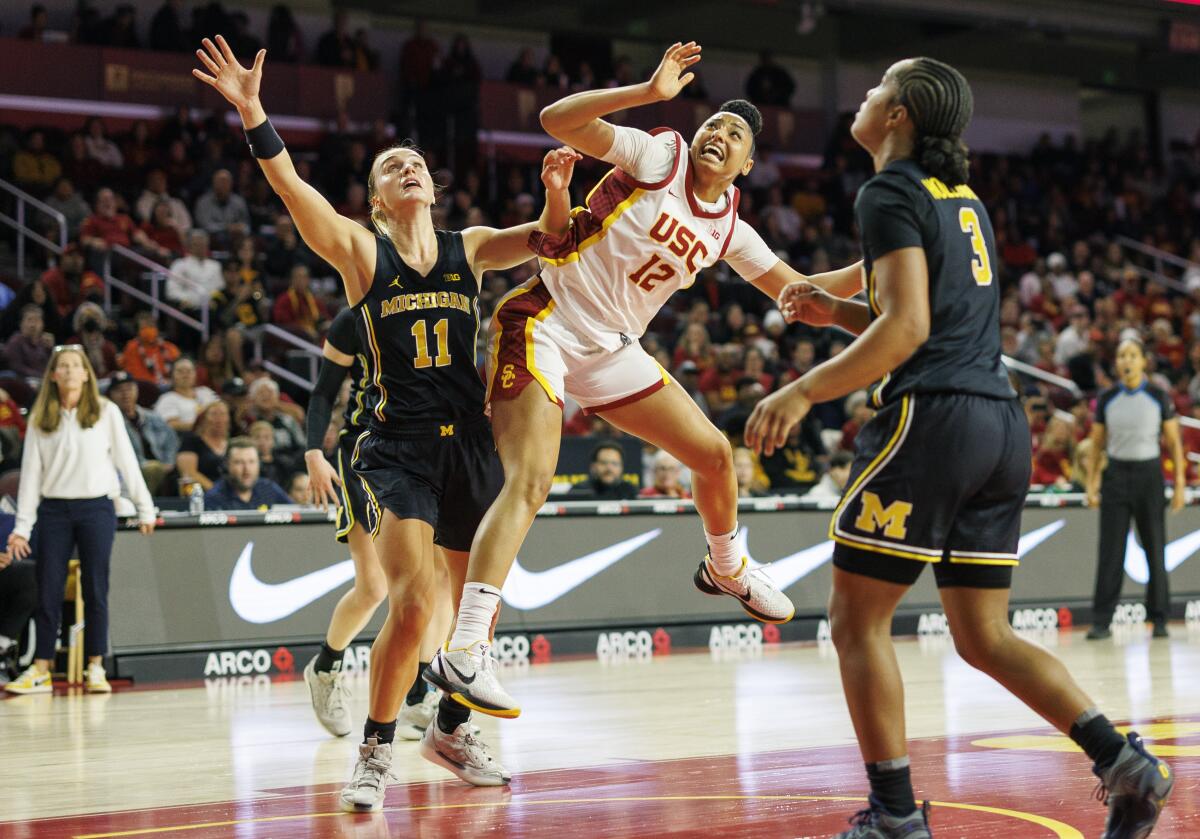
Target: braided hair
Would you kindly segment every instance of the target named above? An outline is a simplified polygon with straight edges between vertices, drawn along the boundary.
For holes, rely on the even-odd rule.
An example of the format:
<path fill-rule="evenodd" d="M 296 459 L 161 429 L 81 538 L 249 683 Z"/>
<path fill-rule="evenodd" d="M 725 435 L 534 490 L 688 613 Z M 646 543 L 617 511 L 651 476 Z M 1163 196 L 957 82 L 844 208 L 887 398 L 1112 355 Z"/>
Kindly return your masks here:
<path fill-rule="evenodd" d="M 923 169 L 950 187 L 966 183 L 969 171 L 968 149 L 961 137 L 970 121 L 973 110 L 973 96 L 967 81 L 959 71 L 947 64 L 927 57 L 918 57 L 905 62 L 895 75 L 899 103 L 906 107 L 916 129 L 913 157 Z"/>

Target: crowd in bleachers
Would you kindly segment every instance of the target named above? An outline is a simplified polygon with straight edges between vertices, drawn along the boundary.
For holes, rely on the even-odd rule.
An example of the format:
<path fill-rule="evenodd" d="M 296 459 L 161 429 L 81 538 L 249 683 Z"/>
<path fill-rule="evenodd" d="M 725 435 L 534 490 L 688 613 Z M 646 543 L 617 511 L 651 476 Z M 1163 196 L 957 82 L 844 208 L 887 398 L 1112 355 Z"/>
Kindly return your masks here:
<path fill-rule="evenodd" d="M 220 476 L 219 456 L 233 435 L 252 434 L 265 469 L 286 485 L 300 469 L 304 392 L 278 386 L 248 352 L 263 324 L 272 323 L 316 344 L 343 300 L 336 274 L 304 244 L 235 131 L 219 112 L 199 121 L 185 108 L 160 123 L 137 122 L 117 136 L 97 117 L 72 132 L 0 130 L 0 176 L 43 199 L 67 219 L 70 244 L 61 258 L 45 258 L 39 277 L 0 293 L 0 336 L 9 383 L 0 395 L 0 432 L 4 469 L 18 464 L 22 416 L 33 395 L 23 377 L 40 377 L 51 345 L 82 343 L 101 378 L 123 371 L 138 388 L 126 418 L 141 430 L 144 460 L 160 463 L 155 491 L 173 494 L 172 474 L 214 483 Z M 1148 262 L 1116 241 L 1120 235 L 1200 262 L 1200 242 L 1195 223 L 1200 202 L 1200 156 L 1189 146 L 1160 161 L 1138 137 L 1082 143 L 1043 139 L 1025 155 L 975 154 L 970 182 L 991 213 L 1001 263 L 1003 344 L 1007 355 L 1073 381 L 1083 397 L 1028 377 L 1018 378 L 1035 436 L 1035 483 L 1062 488 L 1078 485 L 1091 398 L 1110 382 L 1114 345 L 1131 329 L 1145 340 L 1151 354 L 1151 375 L 1175 396 L 1181 414 L 1200 417 L 1200 269 L 1164 268 L 1169 286 L 1144 275 Z M 768 299 L 718 265 L 673 299 L 653 323 L 643 343 L 735 441 L 756 401 L 847 346 L 849 335 L 786 324 Z M 740 213 L 800 272 L 817 273 L 858 259 L 852 200 L 870 168 L 842 121 L 829 139 L 823 168 L 787 179 L 765 145 L 743 187 Z M 452 230 L 479 224 L 507 226 L 535 219 L 541 202 L 537 167 L 513 163 L 485 182 L 476 166 L 442 166 L 452 151 L 436 132 L 420 137 L 442 190 L 434 223 Z M 830 489 L 826 475 L 871 413 L 862 393 L 817 407 L 781 451 L 746 468 L 743 493 Z M 402 130 L 380 121 L 359 135 L 343 123 L 313 147 L 292 149 L 301 176 L 317 185 L 341 213 L 368 225 L 367 178 L 373 156 Z M 164 295 L 179 311 L 209 315 L 209 339 L 171 319 L 156 320 L 118 293 L 104 310 L 106 261 L 114 244 L 132 249 L 170 269 Z M 462 39 L 443 60 L 416 34 L 404 52 L 416 70 L 478 83 L 478 67 L 469 70 L 470 45 Z M 169 1 L 152 21 L 150 47 L 181 49 L 194 40 L 178 19 L 182 6 Z M 515 83 L 569 87 L 576 82 L 522 52 L 508 74 Z M 483 317 L 502 294 L 536 270 L 533 264 L 481 278 Z M 779 96 L 787 91 L 787 73 L 766 61 L 750 77 L 750 95 Z M 357 36 L 342 37 L 337 25 L 315 48 L 317 61 L 350 60 Z M 566 434 L 616 435 L 601 419 L 586 417 L 569 403 L 564 423 Z M 108 22 L 79 23 L 76 39 L 119 38 L 128 28 L 119 9 Z M 603 170 L 593 163 L 581 166 L 573 186 L 577 203 Z M 647 492 L 656 482 L 652 451 L 644 468 Z M 1194 429 L 1184 429 L 1188 451 L 1200 449 Z M 659 494 L 685 493 L 687 474 L 678 482 Z M 269 41 L 281 40 L 274 16 Z"/>

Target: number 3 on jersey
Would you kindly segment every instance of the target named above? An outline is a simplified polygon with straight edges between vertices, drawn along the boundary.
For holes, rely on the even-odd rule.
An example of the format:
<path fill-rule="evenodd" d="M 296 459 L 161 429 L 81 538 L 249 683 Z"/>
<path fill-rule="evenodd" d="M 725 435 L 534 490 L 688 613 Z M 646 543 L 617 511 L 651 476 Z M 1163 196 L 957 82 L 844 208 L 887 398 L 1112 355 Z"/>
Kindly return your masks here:
<path fill-rule="evenodd" d="M 969 236 L 974 256 L 972 262 L 972 275 L 978 286 L 989 286 L 994 278 L 979 218 L 974 208 L 965 206 L 960 208 L 959 213 L 960 229 Z"/>
<path fill-rule="evenodd" d="M 413 324 L 411 332 L 415 339 L 417 352 L 414 362 L 415 369 L 424 369 L 432 366 L 443 367 L 451 364 L 451 356 L 448 349 L 448 319 L 441 319 L 433 326 L 438 345 L 438 352 L 436 359 L 429 356 L 426 320 L 420 320 Z"/>

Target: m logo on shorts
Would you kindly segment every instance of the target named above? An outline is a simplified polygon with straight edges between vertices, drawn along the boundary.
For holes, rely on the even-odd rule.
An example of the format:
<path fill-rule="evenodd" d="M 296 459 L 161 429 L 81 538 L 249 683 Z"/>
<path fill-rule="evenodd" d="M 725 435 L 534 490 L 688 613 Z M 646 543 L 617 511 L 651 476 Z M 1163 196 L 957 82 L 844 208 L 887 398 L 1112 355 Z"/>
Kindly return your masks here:
<path fill-rule="evenodd" d="M 505 389 L 511 388 L 515 382 L 516 376 L 514 365 L 510 363 L 511 364 L 505 364 L 501 373 L 501 387 Z"/>
<path fill-rule="evenodd" d="M 454 436 L 454 425 L 453 424 L 449 425 L 440 425 L 440 436 L 445 437 Z"/>
<path fill-rule="evenodd" d="M 884 508 L 878 495 L 870 491 L 864 491 L 862 495 L 862 510 L 854 525 L 856 529 L 868 533 L 878 533 L 881 529 L 888 538 L 900 540 L 905 539 L 907 532 L 906 522 L 913 509 L 912 503 L 896 500 Z"/>

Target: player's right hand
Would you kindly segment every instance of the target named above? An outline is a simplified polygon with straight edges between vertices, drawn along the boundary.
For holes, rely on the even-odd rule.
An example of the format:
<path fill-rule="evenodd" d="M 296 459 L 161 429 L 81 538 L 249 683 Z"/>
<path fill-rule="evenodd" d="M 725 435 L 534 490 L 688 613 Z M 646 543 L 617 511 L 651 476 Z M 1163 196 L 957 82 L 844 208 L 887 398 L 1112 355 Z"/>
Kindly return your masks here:
<path fill-rule="evenodd" d="M 198 69 L 191 71 L 195 77 L 215 88 L 231 104 L 240 109 L 246 106 L 258 96 L 266 50 L 261 48 L 255 57 L 252 67 L 248 69 L 241 66 L 223 36 L 217 34 L 216 42 L 206 37 L 202 42 L 204 49 L 196 51 L 196 55 L 211 75 L 205 73 Z"/>
<path fill-rule="evenodd" d="M 324 511 L 328 506 L 339 507 L 341 503 L 340 497 L 334 489 L 334 484 L 341 486 L 340 478 L 321 452 L 313 450 L 305 454 L 306 465 L 310 483 L 313 503 Z"/>
<path fill-rule="evenodd" d="M 21 560 L 29 556 L 31 548 L 27 539 L 14 533 L 10 533 L 7 542 L 8 553 L 10 554 L 13 560 Z"/>
<path fill-rule="evenodd" d="M 651 93 L 658 100 L 668 100 L 673 98 L 689 83 L 694 79 L 694 73 L 683 72 L 700 60 L 701 46 L 692 40 L 684 44 L 677 42 L 667 49 L 660 64 L 648 82 Z"/>
<path fill-rule="evenodd" d="M 799 322 L 820 327 L 834 325 L 835 321 L 834 315 L 838 299 L 821 288 L 806 281 L 798 281 L 788 284 L 779 295 L 777 305 L 785 319 L 789 323 Z"/>
<path fill-rule="evenodd" d="M 1090 508 L 1097 508 L 1100 504 L 1100 496 L 1098 490 L 1087 490 L 1085 494 L 1085 503 Z"/>

